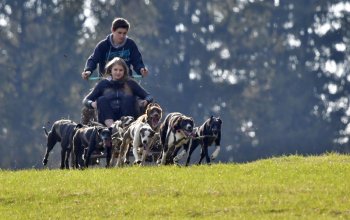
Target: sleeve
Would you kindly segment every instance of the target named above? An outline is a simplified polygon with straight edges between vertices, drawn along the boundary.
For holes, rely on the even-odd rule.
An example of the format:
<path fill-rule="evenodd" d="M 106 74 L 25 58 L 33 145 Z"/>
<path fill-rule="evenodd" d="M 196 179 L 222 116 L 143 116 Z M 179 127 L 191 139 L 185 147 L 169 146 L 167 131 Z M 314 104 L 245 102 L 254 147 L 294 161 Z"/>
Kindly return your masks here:
<path fill-rule="evenodd" d="M 101 80 L 103 81 L 98 82 L 92 90 L 87 94 L 83 100 L 83 105 L 87 107 L 88 108 L 92 109 L 91 103 L 97 100 L 97 98 L 101 96 L 103 91 L 104 83 L 105 85 L 105 80 Z"/>
<path fill-rule="evenodd" d="M 84 71 L 91 71 L 91 73 L 97 68 L 97 64 L 102 62 L 103 58 L 103 45 L 101 40 L 96 46 L 92 54 L 91 54 L 86 62 L 85 66 Z"/>
<path fill-rule="evenodd" d="M 133 67 L 133 68 L 138 75 L 141 75 L 140 69 L 145 67 L 145 66 L 143 62 L 142 56 L 137 46 L 134 41 L 131 41 L 131 53 L 130 58 L 131 64 Z"/>
<path fill-rule="evenodd" d="M 128 83 L 132 90 L 135 95 L 140 98 L 143 99 L 147 100 L 149 103 L 153 102 L 153 97 L 141 86 L 134 80 L 133 79 L 129 79 Z"/>

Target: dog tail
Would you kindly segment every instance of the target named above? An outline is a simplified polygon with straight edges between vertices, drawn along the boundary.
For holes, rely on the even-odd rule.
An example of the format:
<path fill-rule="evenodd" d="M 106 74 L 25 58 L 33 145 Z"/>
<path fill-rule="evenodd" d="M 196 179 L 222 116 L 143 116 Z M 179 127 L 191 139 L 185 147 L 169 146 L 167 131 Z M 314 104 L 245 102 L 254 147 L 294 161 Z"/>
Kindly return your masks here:
<path fill-rule="evenodd" d="M 45 126 L 42 127 L 45 133 L 46 137 L 48 137 L 48 132 Z"/>

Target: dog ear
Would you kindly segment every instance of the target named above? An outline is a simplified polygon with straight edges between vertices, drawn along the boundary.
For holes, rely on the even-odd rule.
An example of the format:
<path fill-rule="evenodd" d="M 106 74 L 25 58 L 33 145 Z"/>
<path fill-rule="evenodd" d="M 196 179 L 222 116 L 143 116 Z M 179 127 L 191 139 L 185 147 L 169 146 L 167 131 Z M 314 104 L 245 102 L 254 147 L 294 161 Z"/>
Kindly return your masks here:
<path fill-rule="evenodd" d="M 154 102 L 153 101 L 152 106 L 154 106 L 160 108 L 160 105 L 158 103 Z"/>
<path fill-rule="evenodd" d="M 152 129 L 151 132 L 152 136 L 154 136 L 156 132 Z"/>
<path fill-rule="evenodd" d="M 103 127 L 97 127 L 97 132 L 100 134 L 103 129 Z"/>
<path fill-rule="evenodd" d="M 181 125 L 180 125 L 182 121 L 182 117 L 176 117 L 174 120 L 173 124 L 173 128 L 175 131 L 181 128 Z"/>
<path fill-rule="evenodd" d="M 83 127 L 84 125 L 80 123 L 78 123 L 75 127 L 75 129 L 78 129 Z"/>
<path fill-rule="evenodd" d="M 191 117 L 190 118 L 192 122 L 192 127 L 196 126 L 195 125 L 194 119 Z"/>
<path fill-rule="evenodd" d="M 220 117 L 217 118 L 221 126 L 222 122 L 222 119 L 221 121 Z"/>

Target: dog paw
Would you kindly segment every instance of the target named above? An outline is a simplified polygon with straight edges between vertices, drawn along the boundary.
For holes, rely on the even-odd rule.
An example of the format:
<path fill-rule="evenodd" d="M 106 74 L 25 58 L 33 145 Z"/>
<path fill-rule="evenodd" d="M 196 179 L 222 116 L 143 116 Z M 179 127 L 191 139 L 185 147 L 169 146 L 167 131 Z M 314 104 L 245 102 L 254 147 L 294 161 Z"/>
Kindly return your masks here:
<path fill-rule="evenodd" d="M 124 164 L 130 164 L 130 161 L 126 159 L 124 160 Z"/>
<path fill-rule="evenodd" d="M 47 158 L 46 160 L 45 158 L 42 162 L 44 166 L 46 166 L 48 162 Z"/>
<path fill-rule="evenodd" d="M 181 166 L 179 163 L 175 163 L 174 161 L 174 166 L 178 167 L 182 167 Z"/>
<path fill-rule="evenodd" d="M 135 162 L 134 160 L 134 165 L 138 165 L 141 164 L 141 160 L 136 160 Z"/>

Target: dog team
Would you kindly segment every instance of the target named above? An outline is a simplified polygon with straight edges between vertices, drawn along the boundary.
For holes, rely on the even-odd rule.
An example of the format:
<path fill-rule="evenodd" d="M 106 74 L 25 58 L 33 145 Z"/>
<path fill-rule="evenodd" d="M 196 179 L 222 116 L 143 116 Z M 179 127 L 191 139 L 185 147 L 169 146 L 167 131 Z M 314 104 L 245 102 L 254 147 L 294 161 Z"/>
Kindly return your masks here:
<path fill-rule="evenodd" d="M 90 165 L 91 157 L 94 152 L 105 152 L 106 163 L 106 167 L 116 166 L 121 167 L 130 163 L 129 156 L 131 153 L 135 159 L 133 163 L 142 166 L 146 164 L 146 159 L 149 155 L 152 148 L 159 147 L 160 152 L 157 161 L 158 165 L 179 164 L 179 161 L 187 154 L 185 165 L 188 166 L 193 152 L 200 144 L 201 148 L 200 158 L 197 164 L 201 164 L 204 157 L 207 164 L 216 159 L 220 151 L 221 131 L 221 126 L 222 122 L 220 118 L 212 116 L 205 121 L 201 126 L 195 127 L 193 119 L 179 112 L 173 112 L 168 114 L 162 122 L 162 109 L 159 104 L 155 103 L 148 104 L 144 114 L 139 117 L 135 120 L 132 116 L 124 116 L 115 122 L 108 128 L 98 122 L 93 122 L 88 126 L 64 119 L 56 121 L 49 132 L 44 128 L 47 139 L 46 151 L 42 162 L 45 167 L 47 165 L 49 154 L 57 142 L 61 142 L 61 169 L 70 169 L 69 162 L 70 160 L 72 167 L 81 169 L 86 168 Z M 211 156 L 209 156 L 208 149 L 213 143 L 216 147 Z"/>

